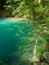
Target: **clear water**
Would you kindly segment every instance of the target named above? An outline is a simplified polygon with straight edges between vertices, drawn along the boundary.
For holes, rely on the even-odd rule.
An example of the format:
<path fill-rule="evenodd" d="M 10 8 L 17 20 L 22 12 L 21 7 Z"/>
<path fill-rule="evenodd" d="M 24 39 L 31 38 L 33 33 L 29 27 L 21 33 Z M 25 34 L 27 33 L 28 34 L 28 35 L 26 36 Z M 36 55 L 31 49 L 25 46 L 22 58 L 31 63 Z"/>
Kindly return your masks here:
<path fill-rule="evenodd" d="M 34 50 L 35 42 L 36 38 L 39 37 L 39 34 L 41 37 L 42 38 L 42 34 L 41 36 L 40 34 L 40 31 L 42 31 L 41 28 L 39 28 L 37 24 L 32 23 L 32 21 L 25 20 L 27 21 L 22 20 L 10 19 L 0 19 L 0 65 L 30 65 L 30 61 L 32 60 Z M 41 40 L 37 43 L 38 46 L 42 45 L 42 42 L 44 44 L 46 42 Z M 46 39 L 44 38 L 43 38 L 44 41 Z M 40 50 L 39 48 L 38 50 Z"/>

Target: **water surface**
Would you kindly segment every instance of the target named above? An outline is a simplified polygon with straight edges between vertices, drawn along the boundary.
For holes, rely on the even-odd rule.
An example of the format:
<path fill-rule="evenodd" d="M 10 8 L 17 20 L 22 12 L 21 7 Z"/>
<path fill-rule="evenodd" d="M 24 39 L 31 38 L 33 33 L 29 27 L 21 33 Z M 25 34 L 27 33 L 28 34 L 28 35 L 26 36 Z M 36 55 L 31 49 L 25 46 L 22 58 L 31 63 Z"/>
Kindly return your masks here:
<path fill-rule="evenodd" d="M 46 42 L 42 41 L 42 38 L 44 40 L 46 39 L 41 37 L 45 37 L 41 35 L 40 34 L 40 31 L 42 31 L 42 30 L 38 25 L 33 23 L 32 21 L 24 20 L 9 19 L 0 19 L 0 63 L 3 65 L 5 64 L 10 65 L 29 65 L 28 61 L 32 61 L 31 60 L 33 56 L 34 49 L 35 43 L 36 38 L 39 37 L 39 34 L 40 36 L 41 38 L 41 39 L 37 44 L 38 46 L 42 45 L 42 42 L 44 44 Z M 40 50 L 41 50 L 41 48 L 37 49 Z"/>

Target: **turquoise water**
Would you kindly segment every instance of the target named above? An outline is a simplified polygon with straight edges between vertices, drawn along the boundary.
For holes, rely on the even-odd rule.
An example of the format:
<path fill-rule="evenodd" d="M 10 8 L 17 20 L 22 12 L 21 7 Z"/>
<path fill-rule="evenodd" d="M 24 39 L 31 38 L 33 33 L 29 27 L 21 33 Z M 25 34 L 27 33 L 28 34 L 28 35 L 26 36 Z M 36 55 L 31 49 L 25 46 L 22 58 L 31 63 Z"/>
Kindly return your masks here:
<path fill-rule="evenodd" d="M 29 65 L 29 62 L 27 61 L 31 61 L 31 60 L 33 56 L 33 54 L 35 43 L 36 38 L 39 37 L 39 34 L 42 40 L 43 39 L 44 40 L 46 39 L 41 37 L 44 37 L 44 35 L 41 35 L 40 34 L 40 31 L 43 31 L 43 29 L 41 29 L 38 25 L 31 22 L 32 21 L 25 20 L 27 21 L 22 20 L 10 19 L 0 19 L 0 65 L 2 64 L 2 65 L 6 64 L 4 65 Z M 44 44 L 46 42 L 41 40 L 37 43 L 38 46 L 42 45 L 42 42 Z M 42 50 L 40 48 L 37 50 Z"/>

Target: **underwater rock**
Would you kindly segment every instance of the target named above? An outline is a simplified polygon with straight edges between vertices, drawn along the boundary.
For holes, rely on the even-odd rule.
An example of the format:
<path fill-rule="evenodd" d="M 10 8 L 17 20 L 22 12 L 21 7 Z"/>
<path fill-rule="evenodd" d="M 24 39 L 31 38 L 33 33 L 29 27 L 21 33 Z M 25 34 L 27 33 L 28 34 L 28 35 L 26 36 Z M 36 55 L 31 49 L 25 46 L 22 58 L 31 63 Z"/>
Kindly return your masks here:
<path fill-rule="evenodd" d="M 49 52 L 44 52 L 43 57 L 45 57 L 45 60 L 46 58 L 48 65 L 49 63 Z"/>

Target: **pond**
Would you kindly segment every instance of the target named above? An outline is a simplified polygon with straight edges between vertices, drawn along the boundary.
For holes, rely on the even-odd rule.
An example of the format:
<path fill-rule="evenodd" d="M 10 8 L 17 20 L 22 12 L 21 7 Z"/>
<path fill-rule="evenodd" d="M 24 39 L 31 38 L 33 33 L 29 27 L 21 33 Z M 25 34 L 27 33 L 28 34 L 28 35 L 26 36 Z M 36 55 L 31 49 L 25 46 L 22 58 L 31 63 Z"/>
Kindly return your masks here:
<path fill-rule="evenodd" d="M 40 24 L 40 26 L 31 21 L 27 20 L 20 20 L 14 19 L 10 18 L 12 19 L 8 18 L 2 18 L 4 19 L 0 19 L 0 65 L 30 65 L 31 60 L 32 62 L 33 56 L 33 55 L 37 56 L 36 55 L 38 56 L 42 54 L 45 50 L 45 48 L 43 46 L 45 45 L 46 39 L 46 35 L 41 34 L 40 31 L 41 33 L 44 29 L 41 28 L 45 26 L 45 25 Z"/>

